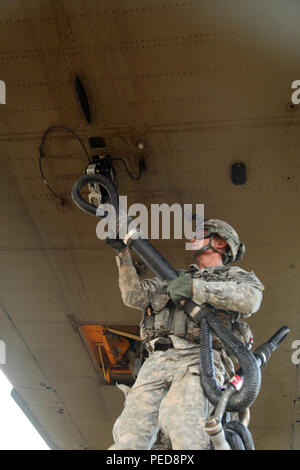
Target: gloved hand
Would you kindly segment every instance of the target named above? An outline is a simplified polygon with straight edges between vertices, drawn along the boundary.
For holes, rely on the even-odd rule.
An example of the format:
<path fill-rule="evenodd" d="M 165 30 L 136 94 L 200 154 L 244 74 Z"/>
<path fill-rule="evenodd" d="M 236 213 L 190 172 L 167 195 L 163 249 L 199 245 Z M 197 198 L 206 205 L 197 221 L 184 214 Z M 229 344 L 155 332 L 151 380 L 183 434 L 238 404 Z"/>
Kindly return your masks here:
<path fill-rule="evenodd" d="M 117 254 L 123 251 L 127 246 L 121 239 L 114 239 L 106 238 L 105 243 L 109 246 L 113 248 Z"/>
<path fill-rule="evenodd" d="M 192 278 L 187 275 L 188 274 L 181 273 L 178 277 L 170 281 L 167 281 L 168 285 L 168 293 L 171 299 L 175 303 L 177 303 L 184 298 L 190 299 L 193 297 L 193 293 L 192 288 L 193 282 Z"/>

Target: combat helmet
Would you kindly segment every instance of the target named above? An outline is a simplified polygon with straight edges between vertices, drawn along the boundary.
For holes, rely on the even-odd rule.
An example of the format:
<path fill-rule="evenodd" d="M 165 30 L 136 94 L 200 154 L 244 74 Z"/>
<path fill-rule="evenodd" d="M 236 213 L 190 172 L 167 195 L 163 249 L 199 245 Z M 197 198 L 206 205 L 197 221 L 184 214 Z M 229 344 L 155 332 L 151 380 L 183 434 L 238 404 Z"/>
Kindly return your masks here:
<path fill-rule="evenodd" d="M 209 244 L 196 252 L 195 254 L 196 256 L 207 249 L 211 248 L 214 251 L 219 252 L 222 256 L 224 265 L 233 263 L 241 259 L 246 251 L 245 246 L 239 239 L 237 232 L 226 222 L 219 219 L 204 219 L 205 238 L 209 237 L 210 239 Z M 228 248 L 225 253 L 218 250 L 212 246 L 212 239 L 214 235 L 217 235 L 225 241 L 226 241 Z"/>

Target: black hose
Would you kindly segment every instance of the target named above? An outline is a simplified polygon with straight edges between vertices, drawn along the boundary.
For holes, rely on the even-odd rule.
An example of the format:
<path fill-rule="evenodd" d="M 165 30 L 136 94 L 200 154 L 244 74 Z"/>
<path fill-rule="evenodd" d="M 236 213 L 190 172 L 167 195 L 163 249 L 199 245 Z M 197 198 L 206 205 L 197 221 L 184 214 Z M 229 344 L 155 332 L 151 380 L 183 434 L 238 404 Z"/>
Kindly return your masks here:
<path fill-rule="evenodd" d="M 280 344 L 285 338 L 289 332 L 290 331 L 288 327 L 286 326 L 282 326 L 269 340 L 262 344 L 257 348 L 255 349 L 254 354 L 261 362 L 261 364 L 265 365 L 269 359 L 272 353 L 277 349 Z"/>
<path fill-rule="evenodd" d="M 231 430 L 238 434 L 242 441 L 245 450 L 254 450 L 254 445 L 251 433 L 250 432 L 241 422 L 237 421 L 231 421 L 225 424 L 224 424 L 223 428 L 225 432 L 225 436 L 226 436 L 227 430 Z"/>
<path fill-rule="evenodd" d="M 96 216 L 97 214 L 97 207 L 89 203 L 82 198 L 80 192 L 85 185 L 92 183 L 97 183 L 101 186 L 107 191 L 110 203 L 115 207 L 116 211 L 118 210 L 119 202 L 118 194 L 116 189 L 114 185 L 109 178 L 99 174 L 92 174 L 88 175 L 85 175 L 78 179 L 74 185 L 72 189 L 71 195 L 74 202 L 80 209 L 89 214 Z"/>
<path fill-rule="evenodd" d="M 245 447 L 241 438 L 236 432 L 230 429 L 226 429 L 225 432 L 225 438 L 231 448 L 231 450 L 245 450 Z"/>
<path fill-rule="evenodd" d="M 156 275 L 163 280 L 170 280 L 176 278 L 178 275 L 177 271 L 171 266 L 168 262 L 153 246 L 147 239 L 138 238 L 135 240 L 131 240 L 129 245 L 140 257 L 145 263 L 153 272 Z"/>
<path fill-rule="evenodd" d="M 200 377 L 202 386 L 206 395 L 211 403 L 216 406 L 220 399 L 222 393 L 216 381 L 214 370 L 214 366 L 212 354 L 212 349 L 211 328 L 221 340 L 226 349 L 230 350 L 237 358 L 244 372 L 244 381 L 241 390 L 233 394 L 229 399 L 226 410 L 231 412 L 240 411 L 250 406 L 255 400 L 259 392 L 261 383 L 261 376 L 259 368 L 254 355 L 233 335 L 231 331 L 226 328 L 212 313 L 209 313 L 206 318 L 201 320 L 200 337 Z"/>
<path fill-rule="evenodd" d="M 175 278 L 179 275 L 177 272 L 168 262 L 153 246 L 147 239 L 139 238 L 136 239 L 130 238 L 128 244 L 140 257 L 153 272 L 162 280 L 170 280 Z M 89 214 L 96 216 L 97 214 L 97 207 L 90 204 L 82 198 L 80 192 L 85 185 L 92 183 L 97 183 L 101 185 L 107 193 L 110 203 L 115 207 L 117 214 L 119 207 L 119 201 L 117 189 L 108 177 L 99 174 L 83 175 L 73 186 L 71 195 L 74 202 L 80 209 Z M 126 217 L 129 223 L 131 221 L 130 217 Z"/>

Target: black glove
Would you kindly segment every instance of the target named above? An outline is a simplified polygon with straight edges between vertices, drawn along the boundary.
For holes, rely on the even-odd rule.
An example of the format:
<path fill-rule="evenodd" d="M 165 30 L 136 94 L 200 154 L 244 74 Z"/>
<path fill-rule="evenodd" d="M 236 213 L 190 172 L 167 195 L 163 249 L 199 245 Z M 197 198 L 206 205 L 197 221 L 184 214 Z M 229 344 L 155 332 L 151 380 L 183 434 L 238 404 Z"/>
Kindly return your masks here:
<path fill-rule="evenodd" d="M 109 246 L 113 248 L 117 254 L 123 251 L 128 246 L 120 239 L 114 239 L 106 238 L 105 243 Z"/>

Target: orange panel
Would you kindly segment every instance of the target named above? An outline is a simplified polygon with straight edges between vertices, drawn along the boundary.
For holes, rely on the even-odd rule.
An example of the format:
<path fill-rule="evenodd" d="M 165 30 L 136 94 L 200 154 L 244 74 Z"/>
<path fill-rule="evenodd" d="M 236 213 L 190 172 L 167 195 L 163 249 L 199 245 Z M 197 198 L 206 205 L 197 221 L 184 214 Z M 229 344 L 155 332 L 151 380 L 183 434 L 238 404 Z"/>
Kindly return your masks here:
<path fill-rule="evenodd" d="M 110 384 L 110 374 L 117 373 L 131 374 L 131 369 L 124 367 L 124 361 L 126 361 L 126 352 L 130 345 L 130 342 L 124 337 L 107 331 L 106 328 L 101 325 L 82 325 L 80 328 L 99 368 L 103 371 L 105 379 Z M 123 363 L 121 366 L 120 362 Z"/>

